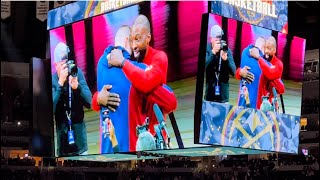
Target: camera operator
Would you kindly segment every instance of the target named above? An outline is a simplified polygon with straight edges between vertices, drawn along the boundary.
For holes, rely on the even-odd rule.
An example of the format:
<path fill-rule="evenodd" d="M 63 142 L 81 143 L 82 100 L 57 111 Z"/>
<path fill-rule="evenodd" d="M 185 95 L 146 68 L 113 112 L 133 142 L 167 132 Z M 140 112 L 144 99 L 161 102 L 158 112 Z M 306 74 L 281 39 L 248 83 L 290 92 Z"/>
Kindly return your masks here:
<path fill-rule="evenodd" d="M 57 140 L 57 156 L 78 155 L 82 155 L 87 154 L 88 149 L 87 142 L 87 135 L 86 126 L 84 120 L 84 113 L 83 106 L 90 108 L 91 104 L 92 96 L 91 92 L 86 82 L 83 72 L 72 63 L 68 58 L 69 47 L 63 43 L 59 43 L 56 47 L 54 53 L 54 61 L 56 73 L 52 75 L 53 108 L 55 117 Z M 71 113 L 70 120 L 69 120 L 67 115 Z M 71 131 L 73 137 L 69 140 Z M 71 112 L 69 104 L 71 100 Z M 71 99 L 68 98 L 71 93 Z"/>
<path fill-rule="evenodd" d="M 231 50 L 228 47 L 226 43 L 222 38 L 223 34 L 223 31 L 220 26 L 214 25 L 211 29 L 210 33 L 210 37 L 211 43 L 207 44 L 206 55 L 206 67 L 205 71 L 206 75 L 206 83 L 205 100 L 223 103 L 229 102 L 229 73 L 233 76 L 235 75 L 236 68 L 232 54 Z"/>

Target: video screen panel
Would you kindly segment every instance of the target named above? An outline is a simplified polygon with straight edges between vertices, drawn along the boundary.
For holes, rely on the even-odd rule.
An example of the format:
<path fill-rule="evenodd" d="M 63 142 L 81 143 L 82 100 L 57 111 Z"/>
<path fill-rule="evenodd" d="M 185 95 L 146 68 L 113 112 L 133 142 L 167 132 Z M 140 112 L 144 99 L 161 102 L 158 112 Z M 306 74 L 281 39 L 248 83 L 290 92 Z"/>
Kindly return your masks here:
<path fill-rule="evenodd" d="M 301 38 L 284 34 L 257 26 L 226 18 L 213 14 L 205 14 L 203 18 L 200 45 L 197 90 L 196 109 L 195 117 L 199 126 L 199 143 L 275 151 L 298 153 L 300 115 L 301 111 L 301 97 L 305 48 L 306 40 Z"/>
<path fill-rule="evenodd" d="M 231 18 L 251 24 L 270 29 L 277 31 L 282 31 L 280 32 L 288 34 L 288 0 L 258 0 L 248 1 L 226 0 L 221 1 L 213 1 L 211 4 L 211 12 L 228 18 Z"/>
<path fill-rule="evenodd" d="M 34 156 L 54 157 L 54 135 L 53 128 L 54 124 L 52 120 L 52 104 L 47 102 L 52 102 L 51 87 L 51 72 L 50 59 L 32 58 L 31 68 L 32 70 L 32 77 L 33 97 L 32 101 L 33 107 L 33 116 L 31 145 L 29 147 L 29 154 Z"/>
<path fill-rule="evenodd" d="M 92 154 L 99 154 L 148 150 L 171 149 L 197 146 L 194 142 L 194 102 L 197 68 L 197 62 L 201 24 L 201 15 L 208 11 L 207 2 L 153 2 L 144 2 L 122 9 L 81 21 L 65 26 L 50 30 L 50 37 L 53 95 L 53 103 L 55 126 L 55 146 L 57 156 L 68 156 Z M 59 83 L 59 75 L 64 70 L 64 75 L 71 78 L 69 84 L 66 77 L 64 83 Z M 70 122 L 66 116 L 70 114 L 69 87 L 71 87 L 71 106 L 72 110 Z M 150 23 L 150 34 L 144 32 L 149 32 L 144 19 L 139 15 L 144 15 Z M 111 65 L 108 63 L 119 60 L 119 62 Z M 75 60 L 67 66 L 68 60 Z M 57 73 L 60 65 L 63 70 Z M 150 47 L 145 51 L 147 43 Z M 142 18 L 136 22 L 137 17 Z"/>

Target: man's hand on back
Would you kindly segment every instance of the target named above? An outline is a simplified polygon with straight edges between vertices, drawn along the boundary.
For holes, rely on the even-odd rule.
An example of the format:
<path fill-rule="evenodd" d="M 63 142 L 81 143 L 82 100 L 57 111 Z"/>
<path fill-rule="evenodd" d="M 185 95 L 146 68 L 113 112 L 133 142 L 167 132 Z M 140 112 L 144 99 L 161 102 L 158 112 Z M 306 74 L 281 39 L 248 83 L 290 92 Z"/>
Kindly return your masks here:
<path fill-rule="evenodd" d="M 112 85 L 104 85 L 104 86 L 98 94 L 98 96 L 97 101 L 99 105 L 101 105 L 105 106 L 112 111 L 115 112 L 117 107 L 120 105 L 120 96 L 118 94 L 109 92 L 109 91 L 112 87 Z"/>
<path fill-rule="evenodd" d="M 252 83 L 254 80 L 254 73 L 253 75 L 250 71 L 249 72 L 250 68 L 249 66 L 244 66 L 244 67 L 240 69 L 240 76 L 245 79 L 247 79 L 245 80 L 249 83 Z"/>
<path fill-rule="evenodd" d="M 249 50 L 250 54 L 250 56 L 251 56 L 257 60 L 260 58 L 260 54 L 258 48 L 253 48 Z"/>
<path fill-rule="evenodd" d="M 115 50 L 112 50 L 108 59 L 108 61 L 109 65 L 117 67 L 121 67 L 123 60 L 125 59 L 123 55 L 121 50 L 117 49 L 113 49 Z"/>

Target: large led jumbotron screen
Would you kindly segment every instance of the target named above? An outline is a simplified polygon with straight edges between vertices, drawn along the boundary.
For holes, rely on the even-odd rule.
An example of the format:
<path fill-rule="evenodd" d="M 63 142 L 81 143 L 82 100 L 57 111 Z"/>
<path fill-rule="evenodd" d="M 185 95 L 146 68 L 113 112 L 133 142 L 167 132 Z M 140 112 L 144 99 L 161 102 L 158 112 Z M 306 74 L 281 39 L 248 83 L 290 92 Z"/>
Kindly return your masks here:
<path fill-rule="evenodd" d="M 171 149 L 189 147 L 194 147 L 194 103 L 200 30 L 201 26 L 201 15 L 208 10 L 208 2 L 160 2 L 152 1 L 141 3 L 105 14 L 96 16 L 50 30 L 50 42 L 52 77 L 53 104 L 55 128 L 55 150 L 57 156 L 68 156 L 92 154 L 100 154 L 122 152 L 131 152 L 145 150 Z M 150 23 L 150 36 L 129 33 L 126 37 L 126 31 L 121 31 L 122 35 L 117 37 L 117 31 L 130 27 L 132 31 L 137 29 L 132 27 L 138 15 L 145 15 Z M 66 59 L 73 60 L 78 70 L 76 77 L 72 78 L 72 73 L 67 73 L 71 78 L 70 83 L 66 78 L 63 85 L 63 72 L 59 70 L 59 67 L 65 68 Z M 121 49 L 122 54 L 127 60 L 122 69 L 120 67 L 110 66 L 108 58 L 113 58 L 112 49 Z M 113 104 L 97 106 L 97 98 L 103 97 L 103 93 L 96 93 L 105 89 L 104 93 L 114 93 L 109 100 L 115 102 L 117 98 L 115 94 L 119 95 L 120 102 L 117 108 Z M 146 37 L 150 38 L 148 52 L 144 51 L 143 45 L 135 48 L 132 44 L 138 44 L 144 41 Z M 73 11 L 65 11 L 68 17 L 81 12 Z M 134 56 L 138 54 L 146 56 L 144 60 Z M 165 131 L 164 124 L 158 122 L 165 122 L 167 131 Z M 68 93 L 71 86 L 71 99 Z M 71 100 L 71 115 L 70 112 L 70 98 Z M 159 109 L 153 105 L 158 104 Z M 190 11 L 193 7 L 197 10 Z M 55 21 L 59 21 L 58 15 Z M 67 45 L 69 50 L 65 51 Z M 65 52 L 69 52 L 67 57 Z"/>
<path fill-rule="evenodd" d="M 261 150 L 297 153 L 299 142 L 299 134 L 301 107 L 302 82 L 306 40 L 298 37 L 292 36 L 235 20 L 226 18 L 213 14 L 204 14 L 203 20 L 199 58 L 199 64 L 197 88 L 196 108 L 199 112 L 195 114 L 199 129 L 199 143 L 257 149 Z M 217 41 L 225 47 L 216 51 L 218 45 Z"/>

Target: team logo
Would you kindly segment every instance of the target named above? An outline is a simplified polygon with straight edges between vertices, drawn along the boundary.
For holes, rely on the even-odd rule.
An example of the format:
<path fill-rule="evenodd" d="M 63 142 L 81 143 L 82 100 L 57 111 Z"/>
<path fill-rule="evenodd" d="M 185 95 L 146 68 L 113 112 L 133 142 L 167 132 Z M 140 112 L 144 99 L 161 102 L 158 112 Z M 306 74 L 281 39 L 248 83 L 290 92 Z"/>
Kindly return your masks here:
<path fill-rule="evenodd" d="M 272 0 L 253 0 L 251 1 L 247 1 L 247 2 L 244 7 L 243 5 L 242 7 L 237 6 L 237 10 L 241 19 L 246 22 L 257 25 L 258 24 L 266 17 L 272 17 L 277 18 L 276 11 L 276 7 L 273 3 Z"/>
<path fill-rule="evenodd" d="M 221 145 L 232 145 L 236 144 L 240 147 L 245 148 L 249 148 L 280 151 L 280 134 L 279 125 L 276 119 L 274 112 L 269 112 L 266 114 L 262 111 L 249 108 L 244 109 L 237 107 L 233 107 L 229 112 L 224 123 L 222 130 Z"/>
<path fill-rule="evenodd" d="M 263 150 L 272 151 L 297 153 L 299 144 L 300 117 L 298 116 L 283 114 L 270 111 L 266 112 L 255 109 L 212 102 L 204 101 L 202 105 L 202 112 L 200 128 L 200 143 L 218 145 Z"/>
<path fill-rule="evenodd" d="M 223 3 L 220 5 L 224 7 L 225 8 L 221 8 L 224 10 L 224 14 L 229 14 L 234 18 L 248 23 L 257 25 L 258 24 L 262 21 L 267 18 L 271 18 L 276 19 L 278 18 L 277 11 L 277 7 L 275 3 L 271 0 L 244 0 L 246 1 L 240 0 L 223 0 Z M 232 12 L 227 12 L 229 11 L 234 11 Z M 228 6 L 230 7 L 232 8 L 228 8 Z"/>
<path fill-rule="evenodd" d="M 249 10 L 238 7 L 237 6 L 237 10 L 241 19 L 243 20 L 241 21 L 247 22 L 251 24 L 255 24 L 256 25 L 260 23 L 265 17 L 265 15 Z"/>

